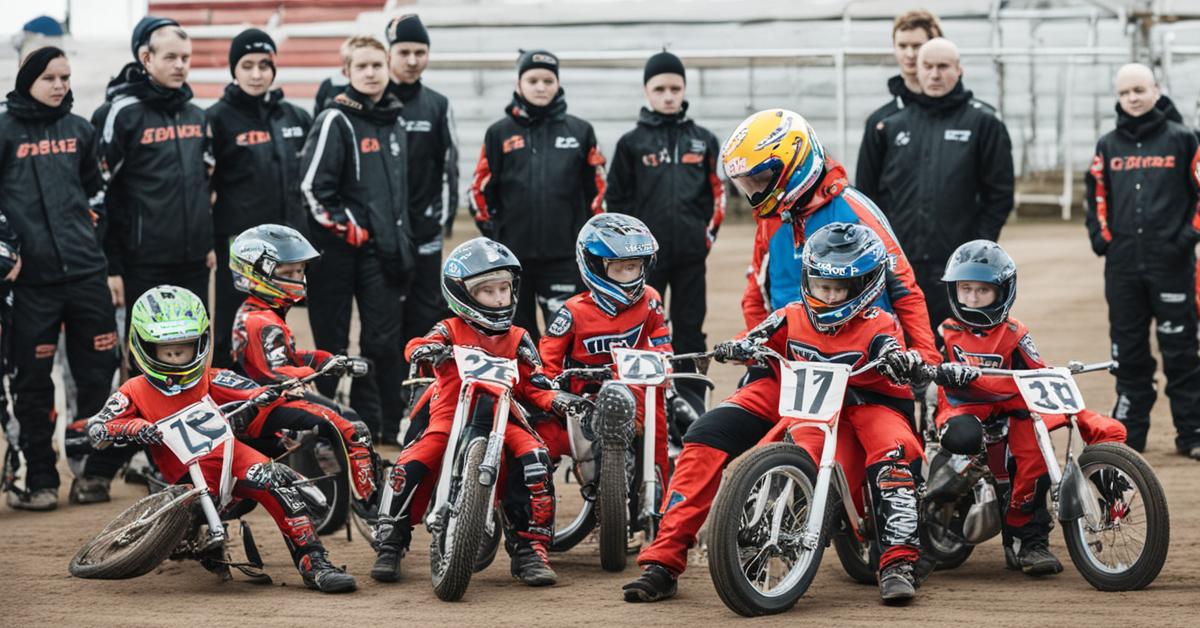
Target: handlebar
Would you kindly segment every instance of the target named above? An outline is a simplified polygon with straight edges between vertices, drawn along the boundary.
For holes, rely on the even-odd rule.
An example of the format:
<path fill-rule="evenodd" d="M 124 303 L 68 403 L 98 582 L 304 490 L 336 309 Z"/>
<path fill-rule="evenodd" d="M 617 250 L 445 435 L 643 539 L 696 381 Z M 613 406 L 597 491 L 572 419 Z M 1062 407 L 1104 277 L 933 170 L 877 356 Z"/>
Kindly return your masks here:
<path fill-rule="evenodd" d="M 263 386 L 267 390 L 285 390 L 301 386 L 326 375 L 336 368 L 342 365 L 342 361 L 336 358 L 328 360 L 321 368 L 306 376 L 299 378 L 292 378 L 276 383 Z M 257 405 L 253 398 L 241 402 L 231 410 L 225 411 L 225 405 L 221 408 L 227 420 Z"/>
<path fill-rule="evenodd" d="M 1070 373 L 1074 375 L 1105 370 L 1112 370 L 1118 367 L 1118 363 L 1112 360 L 1088 364 L 1078 361 L 1073 360 L 1068 362 L 1066 367 Z M 993 368 L 981 368 L 980 372 L 984 375 L 1010 376 L 1028 372 L 1024 370 Z"/>
<path fill-rule="evenodd" d="M 762 345 L 757 345 L 754 352 L 758 356 L 773 358 L 781 363 L 785 363 L 789 361 L 782 355 L 769 347 Z M 883 358 L 879 357 L 868 362 L 858 369 L 851 370 L 849 376 L 853 377 L 875 368 L 883 362 Z"/>

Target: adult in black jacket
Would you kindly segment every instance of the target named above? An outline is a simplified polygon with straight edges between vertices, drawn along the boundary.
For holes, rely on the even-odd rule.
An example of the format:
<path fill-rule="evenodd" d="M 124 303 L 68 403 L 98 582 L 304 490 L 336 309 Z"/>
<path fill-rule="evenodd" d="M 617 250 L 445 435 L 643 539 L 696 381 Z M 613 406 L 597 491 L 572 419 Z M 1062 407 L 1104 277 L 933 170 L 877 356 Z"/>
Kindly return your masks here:
<path fill-rule="evenodd" d="M 246 229 L 267 223 L 284 224 L 306 233 L 308 225 L 300 191 L 300 155 L 313 119 L 308 113 L 285 100 L 281 89 L 271 89 L 275 76 L 275 42 L 260 29 L 246 29 L 231 42 L 229 58 L 234 82 L 226 86 L 224 96 L 206 111 L 214 161 L 211 184 L 215 197 L 213 208 L 214 249 L 216 254 L 213 363 L 216 367 L 232 365 L 230 352 L 233 319 L 245 295 L 235 289 L 229 265 L 229 247 L 233 239 Z"/>
<path fill-rule="evenodd" d="M 1105 290 L 1109 308 L 1110 335 L 1113 359 L 1118 362 L 1116 389 L 1118 396 L 1113 415 L 1127 426 L 1127 443 L 1139 451 L 1145 449 L 1151 410 L 1158 396 L 1153 376 L 1157 367 L 1149 343 L 1149 325 L 1154 322 L 1167 380 L 1166 390 L 1176 430 L 1175 446 L 1180 453 L 1200 460 L 1200 358 L 1198 354 L 1195 300 L 1195 244 L 1200 235 L 1200 143 L 1193 131 L 1185 126 L 1169 98 L 1161 95 L 1150 69 L 1137 63 L 1121 67 L 1116 79 L 1118 95 L 1117 128 L 1101 137 L 1086 181 L 1088 199 L 1086 221 L 1093 251 L 1105 258 Z"/>
<path fill-rule="evenodd" d="M 1012 209 L 1014 182 L 1011 145 L 1007 130 L 991 107 L 973 98 L 972 92 L 963 88 L 957 48 L 950 42 L 939 37 L 920 47 L 918 69 L 923 94 L 914 95 L 909 106 L 879 122 L 862 147 L 856 185 L 883 210 L 913 266 L 919 286 L 929 295 L 942 294 L 941 277 L 950 255 L 959 245 L 974 239 L 998 240 L 1002 227 Z M 947 299 L 931 298 L 926 301 L 934 331 L 950 314 Z"/>
<path fill-rule="evenodd" d="M 706 256 L 715 240 L 725 212 L 725 196 L 717 162 L 720 147 L 714 135 L 687 116 L 685 65 L 674 55 L 665 51 L 651 56 L 644 69 L 644 88 L 649 106 L 641 109 L 637 126 L 618 140 L 608 177 L 605 195 L 607 210 L 636 216 L 648 226 L 660 245 L 656 261 L 646 279 L 668 300 L 673 346 L 680 353 L 705 351 L 706 345 L 702 328 L 706 312 Z"/>
<path fill-rule="evenodd" d="M 590 215 L 604 211 L 604 161 L 590 123 L 566 113 L 567 104 L 558 79 L 559 60 L 548 51 L 537 50 L 521 53 L 516 89 L 503 117 L 487 129 L 470 190 L 470 209 L 482 234 L 508 246 L 522 262 L 523 272 L 514 323 L 527 329 L 535 339 L 540 336 L 536 322 L 536 306 L 541 306 L 544 321 L 549 321 L 565 301 L 583 288 L 574 257 L 576 236 Z"/>
<path fill-rule="evenodd" d="M 943 36 L 938 18 L 925 9 L 915 9 L 895 17 L 893 28 L 893 53 L 900 73 L 888 79 L 887 87 L 891 98 L 883 105 L 869 115 L 864 126 L 864 133 L 861 145 L 866 145 L 879 122 L 903 109 L 921 91 L 917 70 L 917 60 L 920 47 L 930 40 Z M 862 171 L 864 167 L 863 161 L 867 153 L 860 149 L 858 171 Z"/>
<path fill-rule="evenodd" d="M 108 223 L 104 238 L 110 281 L 127 311 L 142 293 L 159 284 L 178 285 L 203 296 L 208 293 L 209 270 L 215 265 L 208 171 L 210 158 L 204 111 L 191 102 L 192 92 L 186 81 L 190 65 L 191 43 L 188 34 L 172 22 L 147 17 L 134 32 L 138 63 L 127 65 L 109 87 L 109 99 L 92 118 L 99 122 L 97 147 L 107 184 L 105 201 Z M 147 20 L 160 20 L 148 35 L 140 34 Z"/>
<path fill-rule="evenodd" d="M 383 425 L 400 424 L 401 399 L 404 299 L 416 260 L 409 230 L 406 134 L 399 101 L 387 91 L 387 54 L 383 44 L 371 37 L 352 37 L 344 46 L 344 70 L 351 82 L 348 89 L 334 98 L 332 106 L 317 116 L 304 148 L 301 189 L 310 212 L 312 242 L 322 253 L 322 259 L 309 270 L 309 319 L 317 347 L 335 354 L 347 353 L 352 300 L 357 302 L 361 325 L 359 342 L 362 355 L 373 361 L 372 375 L 354 380 L 350 402 L 377 438 Z M 322 393 L 332 396 L 336 382 L 322 382 Z"/>
<path fill-rule="evenodd" d="M 108 281 L 114 305 L 124 308 L 127 331 L 131 306 L 142 293 L 160 284 L 178 285 L 201 295 L 208 295 L 210 269 L 215 265 L 208 170 L 211 161 L 204 112 L 191 102 L 192 92 L 186 81 L 190 66 L 191 42 L 188 34 L 169 18 L 148 16 L 139 21 L 132 34 L 131 47 L 135 61 L 126 65 L 108 85 L 105 102 L 93 115 L 101 172 L 105 179 L 103 244 L 108 263 Z M 109 482 L 138 448 L 108 448 L 85 455 L 82 473 L 73 483 L 70 498 L 77 503 L 104 502 L 109 500 Z"/>
<path fill-rule="evenodd" d="M 7 108 L 0 115 L 0 267 L 6 282 L 13 282 L 12 328 L 2 330 L 12 342 L 14 412 L 21 427 L 19 444 L 27 462 L 26 491 L 9 493 L 9 504 L 18 509 L 49 510 L 56 507 L 59 479 L 53 447 L 55 389 L 51 374 L 60 334 L 65 328 L 69 361 L 77 389 L 77 420 L 98 413 L 108 397 L 117 363 L 117 339 L 113 304 L 106 283 L 106 262 L 95 229 L 89 198 L 100 191 L 102 183 L 92 144 L 94 131 L 88 121 L 71 113 L 70 68 L 64 51 L 49 46 L 32 52 L 19 69 L 14 90 L 7 95 Z"/>

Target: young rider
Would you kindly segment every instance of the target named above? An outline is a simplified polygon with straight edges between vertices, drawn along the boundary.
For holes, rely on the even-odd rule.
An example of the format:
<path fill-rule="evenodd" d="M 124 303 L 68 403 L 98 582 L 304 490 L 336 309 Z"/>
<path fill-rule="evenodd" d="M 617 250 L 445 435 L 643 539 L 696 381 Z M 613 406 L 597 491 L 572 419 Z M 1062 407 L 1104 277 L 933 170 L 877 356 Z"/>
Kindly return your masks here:
<path fill-rule="evenodd" d="M 425 336 L 412 339 L 405 349 L 409 362 L 431 362 L 437 379 L 431 403 L 428 428 L 402 451 L 391 474 L 392 500 L 381 504 L 377 530 L 377 559 L 370 575 L 378 581 L 391 582 L 400 579 L 400 563 L 411 541 L 413 522 L 421 519 L 436 484 L 442 458 L 445 452 L 462 383 L 451 352 L 454 346 L 470 346 L 518 362 L 519 378 L 512 392 L 515 400 L 564 417 L 568 411 L 581 411 L 586 402 L 573 394 L 537 389 L 530 381 L 542 366 L 537 350 L 526 330 L 513 324 L 522 265 L 507 247 L 481 236 L 464 243 L 451 252 L 442 270 L 442 292 L 455 316 L 438 322 Z M 543 586 L 555 583 L 557 578 L 548 561 L 548 548 L 553 532 L 555 497 L 550 459 L 545 444 L 527 423 L 515 413 L 510 418 L 504 438 L 507 466 L 505 493 L 506 547 L 511 556 L 511 573 L 528 586 Z M 474 414 L 491 414 L 492 398 L 485 396 L 475 400 Z"/>
<path fill-rule="evenodd" d="M 1047 546 L 1052 517 L 1046 509 L 1047 471 L 1026 406 L 1011 378 L 1002 376 L 980 377 L 979 367 L 1033 369 L 1046 367 L 1027 328 L 1009 313 L 1016 297 L 1016 264 L 998 244 L 984 239 L 962 244 L 951 256 L 942 279 L 946 286 L 952 316 L 941 324 L 947 362 L 940 366 L 935 380 L 941 385 L 935 422 L 941 431 L 942 448 L 953 455 L 978 455 L 984 447 L 984 433 L 1006 436 L 1011 459 L 1011 492 L 1004 525 L 1006 563 L 1030 575 L 1058 574 L 1063 567 Z M 1076 416 L 1084 442 L 1123 442 L 1127 432 L 1121 422 L 1085 409 Z M 1066 425 L 1065 415 L 1042 415 L 1048 430 Z M 1014 555 L 1011 540 L 1020 539 L 1019 551 Z"/>
<path fill-rule="evenodd" d="M 791 360 L 839 362 L 856 367 L 882 357 L 881 366 L 852 378 L 841 420 L 847 432 L 845 445 L 839 440 L 839 455 L 851 487 L 861 486 L 865 474 L 874 506 L 874 526 L 881 551 L 879 585 L 884 603 L 907 603 L 915 594 L 913 566 L 918 554 L 916 491 L 919 475 L 916 462 L 923 454 L 922 444 L 908 425 L 914 401 L 908 385 L 924 366 L 916 351 L 905 351 L 900 326 L 892 316 L 873 304 L 884 290 L 890 257 L 883 242 L 865 225 L 832 223 L 810 235 L 805 247 L 801 280 L 802 299 L 778 310 L 737 340 L 722 342 L 713 349 L 715 360 L 752 361 L 756 344 L 764 344 Z M 744 385 L 719 406 L 703 415 L 690 429 L 665 498 L 665 510 L 658 537 L 638 555 L 643 575 L 623 588 L 626 602 L 653 602 L 674 596 L 678 574 L 684 570 L 688 551 L 714 500 L 725 464 L 755 445 L 778 422 L 779 365 L 771 361 L 750 369 Z M 823 442 L 821 431 L 800 428 L 791 434 L 814 461 L 819 460 Z M 856 504 L 864 503 L 857 488 L 852 496 Z"/>
<path fill-rule="evenodd" d="M 324 351 L 301 351 L 296 349 L 294 338 L 286 320 L 288 309 L 306 297 L 305 267 L 320 255 L 297 230 L 281 225 L 268 224 L 246 230 L 232 242 L 229 258 L 236 289 L 248 295 L 234 317 L 231 359 L 247 377 L 260 384 L 270 384 L 307 376 L 325 366 L 329 360 L 338 360 L 341 365 L 330 373 L 360 375 L 368 372 L 367 363 L 360 358 L 342 359 Z M 310 391 L 302 400 L 295 400 L 248 424 L 239 436 L 266 453 L 279 454 L 277 432 L 282 429 L 303 430 L 330 425 L 336 430 L 346 449 L 352 470 L 350 477 L 360 498 L 370 501 L 376 489 L 375 458 L 369 431 L 354 412 Z"/>
<path fill-rule="evenodd" d="M 227 371 L 208 368 L 212 336 L 203 302 L 191 291 L 173 286 L 158 286 L 144 293 L 131 308 L 129 351 L 142 374 L 127 381 L 110 397 L 102 410 L 88 421 L 87 431 L 94 447 L 102 449 L 114 444 L 144 444 L 168 483 L 187 479 L 187 470 L 163 443 L 163 435 L 156 423 L 187 412 L 235 401 L 255 400 L 259 417 L 280 403 L 278 392 L 253 386 L 246 379 Z M 329 593 L 354 591 L 355 579 L 332 565 L 307 515 L 294 483 L 302 478 L 285 465 L 275 463 L 247 445 L 232 439 L 198 461 L 210 491 L 219 495 L 225 447 L 232 447 L 233 497 L 254 500 L 268 511 L 284 536 L 293 559 L 307 587 Z"/>
<path fill-rule="evenodd" d="M 619 346 L 672 353 L 671 336 L 665 324 L 661 296 L 655 288 L 646 285 L 647 272 L 655 259 L 659 244 L 648 229 L 639 219 L 620 214 L 605 213 L 594 216 L 585 224 L 577 239 L 576 257 L 580 273 L 589 290 L 573 297 L 559 310 L 539 344 L 546 376 L 554 377 L 569 367 L 611 365 L 611 349 Z M 608 400 L 601 407 L 615 403 L 636 415 L 639 426 L 644 422 L 643 391 L 611 386 L 603 389 Z M 668 478 L 667 421 L 664 397 L 659 397 L 654 460 L 664 485 Z M 559 420 L 538 423 L 537 428 L 549 446 L 552 459 L 571 454 L 566 432 Z M 588 386 L 585 382 L 574 382 L 571 391 L 582 394 Z M 588 391 L 597 389 L 593 383 Z"/>

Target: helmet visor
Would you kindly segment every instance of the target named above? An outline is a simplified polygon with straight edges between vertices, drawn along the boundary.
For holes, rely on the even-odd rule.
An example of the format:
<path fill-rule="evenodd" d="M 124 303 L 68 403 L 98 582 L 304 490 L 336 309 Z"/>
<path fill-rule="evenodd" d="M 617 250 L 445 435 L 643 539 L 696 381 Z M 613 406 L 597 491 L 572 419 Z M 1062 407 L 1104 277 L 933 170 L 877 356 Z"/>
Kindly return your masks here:
<path fill-rule="evenodd" d="M 768 199 L 777 187 L 783 166 L 782 162 L 777 159 L 770 159 L 746 174 L 732 178 L 732 181 L 739 191 L 746 196 L 751 205 L 756 207 Z"/>

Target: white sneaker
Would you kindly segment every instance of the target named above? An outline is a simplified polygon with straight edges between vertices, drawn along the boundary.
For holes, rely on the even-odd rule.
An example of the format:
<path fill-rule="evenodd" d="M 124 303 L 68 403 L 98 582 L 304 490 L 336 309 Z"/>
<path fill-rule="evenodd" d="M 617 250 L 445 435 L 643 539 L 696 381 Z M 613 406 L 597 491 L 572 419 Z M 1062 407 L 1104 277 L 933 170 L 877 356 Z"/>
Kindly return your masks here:
<path fill-rule="evenodd" d="M 48 511 L 55 510 L 58 505 L 57 489 L 40 489 L 27 493 L 12 491 L 8 493 L 7 502 L 10 508 L 21 510 L 40 511 Z"/>

